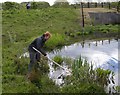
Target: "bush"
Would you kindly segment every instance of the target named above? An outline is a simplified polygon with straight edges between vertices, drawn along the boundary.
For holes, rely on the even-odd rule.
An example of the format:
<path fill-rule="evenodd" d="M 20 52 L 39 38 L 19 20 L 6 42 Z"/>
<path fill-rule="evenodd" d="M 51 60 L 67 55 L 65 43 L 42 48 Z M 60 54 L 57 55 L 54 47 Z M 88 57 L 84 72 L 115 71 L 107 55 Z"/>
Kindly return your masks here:
<path fill-rule="evenodd" d="M 18 9 L 20 9 L 20 4 L 19 4 L 15 2 L 4 2 L 2 5 L 3 10 Z"/>
<path fill-rule="evenodd" d="M 84 35 L 89 35 L 89 32 L 83 32 Z"/>
<path fill-rule="evenodd" d="M 72 33 L 70 33 L 70 37 L 74 37 L 76 36 Z"/>
<path fill-rule="evenodd" d="M 14 58 L 14 65 L 16 66 L 14 68 L 15 71 L 14 71 L 16 74 L 21 74 L 22 75 L 26 74 L 28 72 L 28 65 L 30 61 L 29 61 L 29 58 L 24 58 L 24 57 L 18 58 L 16 57 Z M 43 56 L 41 56 L 41 59 L 37 66 L 37 65 L 37 63 L 35 65 L 37 65 L 36 67 L 33 68 L 33 74 L 35 69 L 37 71 L 38 68 L 39 68 L 39 71 L 41 75 L 43 75 L 49 72 L 49 66 L 48 67 L 47 60 Z M 40 66 L 38 67 L 38 66 Z M 37 67 L 37 68 L 36 68 Z"/>
<path fill-rule="evenodd" d="M 39 9 L 51 7 L 50 6 L 48 2 L 32 2 L 31 5 L 31 9 Z"/>
<path fill-rule="evenodd" d="M 81 33 L 83 32 L 76 32 L 76 33 L 78 36 L 83 34 Z"/>
<path fill-rule="evenodd" d="M 57 7 L 57 8 L 61 7 L 62 8 L 66 8 L 70 7 L 68 2 L 55 2 L 53 6 L 53 7 Z"/>
<path fill-rule="evenodd" d="M 70 4 L 71 8 L 76 8 L 74 9 L 80 8 L 80 4 L 71 4 L 71 6 Z"/>
<path fill-rule="evenodd" d="M 104 33 L 108 33 L 108 31 L 106 30 L 101 31 Z"/>

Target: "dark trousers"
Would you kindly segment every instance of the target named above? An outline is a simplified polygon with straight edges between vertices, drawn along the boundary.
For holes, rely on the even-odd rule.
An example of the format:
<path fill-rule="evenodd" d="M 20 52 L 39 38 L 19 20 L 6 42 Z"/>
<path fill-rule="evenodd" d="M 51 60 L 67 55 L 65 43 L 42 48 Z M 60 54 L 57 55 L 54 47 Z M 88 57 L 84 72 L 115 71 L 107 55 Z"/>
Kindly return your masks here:
<path fill-rule="evenodd" d="M 39 67 L 37 62 L 41 61 L 40 60 L 40 54 L 36 52 L 33 52 L 29 51 L 30 62 L 28 66 L 28 72 L 31 72 L 33 68 L 35 68 Z"/>
<path fill-rule="evenodd" d="M 27 9 L 30 9 L 30 6 L 26 6 Z"/>

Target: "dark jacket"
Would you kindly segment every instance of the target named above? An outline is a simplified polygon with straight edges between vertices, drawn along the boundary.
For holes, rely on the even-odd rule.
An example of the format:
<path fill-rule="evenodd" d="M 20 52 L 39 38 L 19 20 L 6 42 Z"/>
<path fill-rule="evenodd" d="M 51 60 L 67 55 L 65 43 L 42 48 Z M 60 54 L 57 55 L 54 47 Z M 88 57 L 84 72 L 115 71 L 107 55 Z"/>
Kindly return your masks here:
<path fill-rule="evenodd" d="M 35 49 L 39 50 L 45 57 L 46 55 L 46 54 L 42 49 L 43 45 L 44 47 L 45 41 L 46 41 L 44 37 L 45 37 L 44 33 L 41 37 L 37 38 L 30 44 L 28 49 L 30 53 L 31 52 L 38 52 L 36 51 L 31 47 L 37 48 Z"/>

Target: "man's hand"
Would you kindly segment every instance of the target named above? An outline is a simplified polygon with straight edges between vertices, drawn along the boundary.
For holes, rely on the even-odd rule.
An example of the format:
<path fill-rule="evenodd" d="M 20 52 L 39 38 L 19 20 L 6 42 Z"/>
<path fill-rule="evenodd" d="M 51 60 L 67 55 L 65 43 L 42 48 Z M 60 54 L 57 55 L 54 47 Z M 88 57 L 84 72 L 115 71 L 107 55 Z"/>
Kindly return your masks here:
<path fill-rule="evenodd" d="M 48 58 L 47 54 L 43 57 L 47 60 L 48 60 Z"/>

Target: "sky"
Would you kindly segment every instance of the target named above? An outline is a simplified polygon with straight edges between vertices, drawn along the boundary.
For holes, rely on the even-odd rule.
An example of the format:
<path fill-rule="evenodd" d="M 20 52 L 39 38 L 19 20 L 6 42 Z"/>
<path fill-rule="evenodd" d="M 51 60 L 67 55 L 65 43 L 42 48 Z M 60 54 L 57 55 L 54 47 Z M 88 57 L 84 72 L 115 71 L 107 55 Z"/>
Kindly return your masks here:
<path fill-rule="evenodd" d="M 11 2 L 18 2 L 18 3 L 21 3 L 21 2 L 28 2 L 28 1 L 45 1 L 45 2 L 48 2 L 50 5 L 53 5 L 56 0 L 0 0 L 0 2 L 12 1 Z M 102 1 L 102 2 L 111 2 L 114 1 L 115 3 L 116 1 L 120 1 L 120 0 L 76 0 L 81 2 L 81 1 L 87 2 L 90 1 L 90 2 L 101 2 Z M 75 0 L 66 0 L 71 3 L 70 4 L 74 3 Z M 60 0 L 60 1 L 64 1 L 64 0 Z M 59 0 L 58 1 L 59 1 Z"/>

